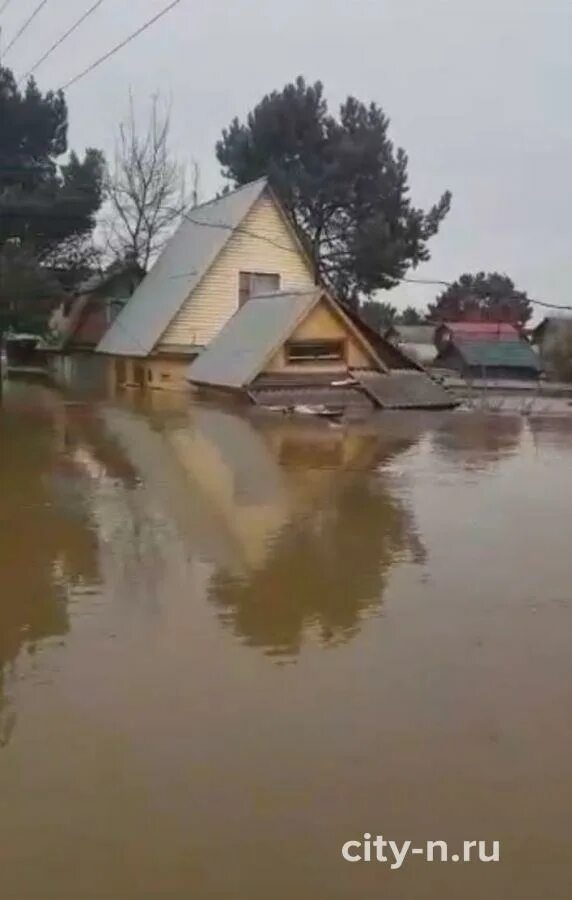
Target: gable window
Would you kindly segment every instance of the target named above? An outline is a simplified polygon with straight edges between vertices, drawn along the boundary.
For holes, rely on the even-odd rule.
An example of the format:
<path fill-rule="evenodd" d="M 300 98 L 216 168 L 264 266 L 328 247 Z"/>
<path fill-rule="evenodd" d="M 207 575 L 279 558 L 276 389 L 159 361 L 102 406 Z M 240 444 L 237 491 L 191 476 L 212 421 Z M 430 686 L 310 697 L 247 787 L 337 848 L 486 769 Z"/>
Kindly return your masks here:
<path fill-rule="evenodd" d="M 239 307 L 242 307 L 247 301 L 253 297 L 274 293 L 280 290 L 280 275 L 276 274 L 244 272 L 239 272 Z"/>
<path fill-rule="evenodd" d="M 324 362 L 341 362 L 345 360 L 345 340 L 301 340 L 288 342 L 285 347 L 287 363 L 292 364 Z"/>

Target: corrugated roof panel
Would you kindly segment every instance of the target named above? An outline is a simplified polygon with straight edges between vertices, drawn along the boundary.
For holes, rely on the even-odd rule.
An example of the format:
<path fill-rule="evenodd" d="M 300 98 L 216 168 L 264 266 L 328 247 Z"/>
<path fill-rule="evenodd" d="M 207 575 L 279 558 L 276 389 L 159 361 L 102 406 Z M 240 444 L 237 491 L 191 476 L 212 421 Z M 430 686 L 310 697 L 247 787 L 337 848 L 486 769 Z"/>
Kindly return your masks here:
<path fill-rule="evenodd" d="M 493 340 L 516 341 L 520 340 L 520 335 L 518 330 L 512 323 L 498 322 L 473 322 L 462 321 L 458 322 L 444 322 L 444 328 L 448 329 L 457 339 Z"/>
<path fill-rule="evenodd" d="M 289 335 L 298 323 L 317 303 L 323 292 L 319 290 L 313 290 L 308 292 L 281 294 L 252 298 L 232 317 L 204 351 L 189 367 L 187 377 L 190 382 L 226 388 L 242 388 L 249 384 L 259 372 L 269 356 Z"/>
<path fill-rule="evenodd" d="M 485 367 L 503 367 L 528 368 L 540 371 L 542 367 L 537 355 L 530 345 L 523 341 L 471 341 L 456 341 L 456 346 L 467 365 Z"/>
<path fill-rule="evenodd" d="M 261 179 L 213 201 L 191 210 L 170 240 L 151 269 L 98 346 L 98 352 L 131 356 L 147 356 L 153 349 L 163 333 L 236 229 L 266 188 L 267 179 Z"/>

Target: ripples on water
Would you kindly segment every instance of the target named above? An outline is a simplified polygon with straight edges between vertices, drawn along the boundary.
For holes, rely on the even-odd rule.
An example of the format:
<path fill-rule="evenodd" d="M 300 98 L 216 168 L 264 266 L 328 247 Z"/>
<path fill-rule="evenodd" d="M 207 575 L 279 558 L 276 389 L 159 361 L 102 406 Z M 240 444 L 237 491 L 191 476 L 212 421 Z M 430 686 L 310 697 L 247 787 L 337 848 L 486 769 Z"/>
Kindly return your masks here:
<path fill-rule="evenodd" d="M 0 416 L 0 841 L 5 897 L 134 897 L 337 898 L 390 896 L 568 898 L 571 717 L 570 591 L 572 419 L 465 413 L 389 415 L 352 427 L 236 413 L 164 399 L 73 400 L 41 386 L 13 384 L 5 391 Z M 368 830 L 402 839 L 501 839 L 504 862 L 495 870 L 411 866 L 397 873 L 339 862 L 340 843 Z"/>

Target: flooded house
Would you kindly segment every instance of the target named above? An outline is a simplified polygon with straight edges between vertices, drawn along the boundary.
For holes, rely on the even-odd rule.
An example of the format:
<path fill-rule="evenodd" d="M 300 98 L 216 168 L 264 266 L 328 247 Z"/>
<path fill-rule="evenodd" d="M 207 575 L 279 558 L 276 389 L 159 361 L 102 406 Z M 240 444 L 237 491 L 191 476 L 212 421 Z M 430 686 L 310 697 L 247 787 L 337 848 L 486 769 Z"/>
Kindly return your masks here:
<path fill-rule="evenodd" d="M 45 344 L 39 335 L 31 333 L 10 332 L 0 337 L 0 383 L 3 372 L 8 376 L 21 375 L 25 376 L 44 375 L 48 370 L 47 356 Z"/>
<path fill-rule="evenodd" d="M 436 329 L 435 340 L 438 351 L 434 365 L 447 369 L 453 370 L 466 379 L 485 379 L 503 381 L 535 381 L 541 376 L 542 366 L 539 357 L 518 328 L 510 323 L 494 322 L 446 322 Z"/>
<path fill-rule="evenodd" d="M 572 371 L 572 313 L 563 313 L 559 315 L 546 317 L 532 332 L 530 340 L 537 350 L 544 368 L 549 376 L 558 378 Z"/>
<path fill-rule="evenodd" d="M 432 381 L 425 371 L 382 339 L 375 343 L 368 340 L 359 320 L 352 316 L 323 288 L 315 287 L 307 291 L 274 294 L 253 298 L 234 315 L 208 347 L 191 365 L 188 371 L 188 380 L 199 389 L 243 396 L 258 405 L 289 410 L 321 411 L 326 414 L 351 410 L 366 412 L 376 408 L 443 408 L 454 405 L 446 391 Z"/>
<path fill-rule="evenodd" d="M 385 377 L 383 385 L 388 405 L 450 406 L 450 397 L 431 381 L 420 366 L 377 334 L 373 340 L 359 317 L 344 308 L 325 291 L 315 285 L 314 267 L 285 211 L 265 178 L 191 210 L 135 292 L 96 347 L 99 355 L 108 357 L 115 385 L 176 391 L 191 390 L 190 385 L 236 393 L 260 403 L 297 401 L 301 390 L 306 402 L 317 402 L 317 395 L 345 406 L 356 404 L 369 408 L 381 404 L 372 397 L 380 389 L 373 376 L 395 374 L 394 378 Z M 333 384 L 351 375 L 351 385 Z M 357 386 L 357 372 L 363 383 Z"/>
<path fill-rule="evenodd" d="M 172 390 L 189 390 L 186 374 L 190 362 L 208 346 L 235 313 L 255 296 L 280 291 L 311 290 L 315 283 L 313 267 L 280 202 L 264 178 L 189 211 L 147 275 L 98 345 L 97 352 L 109 358 L 116 384 Z"/>
<path fill-rule="evenodd" d="M 50 322 L 51 339 L 48 358 L 50 372 L 58 383 L 79 386 L 83 383 L 90 385 L 106 377 L 101 358 L 95 355 L 96 348 L 110 326 L 142 280 L 144 273 L 136 263 L 116 263 L 103 273 L 95 273 L 78 287 L 76 294 L 65 299 L 52 315 Z"/>

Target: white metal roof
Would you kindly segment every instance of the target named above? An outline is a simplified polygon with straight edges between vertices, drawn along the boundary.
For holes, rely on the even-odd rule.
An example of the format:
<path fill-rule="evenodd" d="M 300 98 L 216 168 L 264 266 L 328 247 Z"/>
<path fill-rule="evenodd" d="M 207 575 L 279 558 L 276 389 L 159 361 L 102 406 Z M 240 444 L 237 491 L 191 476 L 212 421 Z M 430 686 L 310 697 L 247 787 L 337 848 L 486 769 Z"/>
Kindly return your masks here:
<path fill-rule="evenodd" d="M 304 292 L 276 294 L 252 298 L 235 313 L 209 345 L 190 366 L 187 375 L 188 380 L 194 383 L 229 388 L 241 388 L 247 386 L 260 372 L 269 358 L 290 335 L 296 326 L 325 294 L 320 288 Z"/>
<path fill-rule="evenodd" d="M 127 304 L 116 319 L 98 346 L 97 352 L 140 357 L 149 355 L 177 313 L 229 239 L 267 187 L 267 179 L 261 179 L 194 209 L 189 212 Z"/>

